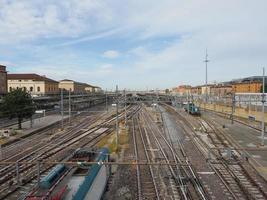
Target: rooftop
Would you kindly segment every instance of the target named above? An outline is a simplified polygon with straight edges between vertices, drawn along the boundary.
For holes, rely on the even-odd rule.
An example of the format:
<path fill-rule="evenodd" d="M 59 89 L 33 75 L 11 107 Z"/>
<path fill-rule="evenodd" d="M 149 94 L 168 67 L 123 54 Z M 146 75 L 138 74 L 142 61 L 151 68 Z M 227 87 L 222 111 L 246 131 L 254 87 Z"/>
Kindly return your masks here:
<path fill-rule="evenodd" d="M 7 77 L 8 80 L 20 80 L 18 79 L 25 80 L 31 80 L 38 81 L 53 82 L 57 83 L 58 82 L 54 80 L 46 77 L 47 76 L 42 76 L 37 74 L 33 74 L 29 73 L 30 74 L 8 74 Z"/>
<path fill-rule="evenodd" d="M 250 76 L 252 77 L 248 77 L 239 79 L 235 79 L 230 82 L 234 83 L 238 83 L 251 82 L 262 82 L 263 77 L 261 76 Z M 267 76 L 265 76 L 265 81 L 267 81 Z"/>

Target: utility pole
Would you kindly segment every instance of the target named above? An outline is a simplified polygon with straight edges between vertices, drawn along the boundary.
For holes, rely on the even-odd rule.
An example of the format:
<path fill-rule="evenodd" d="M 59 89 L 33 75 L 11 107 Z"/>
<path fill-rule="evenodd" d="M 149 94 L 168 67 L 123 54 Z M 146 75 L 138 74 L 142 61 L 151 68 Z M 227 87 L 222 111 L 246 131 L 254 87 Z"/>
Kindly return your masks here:
<path fill-rule="evenodd" d="M 127 99 L 126 94 L 126 90 L 124 90 L 124 96 L 125 106 L 124 104 L 125 112 L 125 129 L 127 125 L 127 100 L 126 102 Z"/>
<path fill-rule="evenodd" d="M 265 102 L 265 68 L 263 68 L 262 86 L 262 125 L 261 136 L 262 138 L 261 145 L 264 146 L 264 142 L 265 130 L 265 104 L 264 106 Z"/>
<path fill-rule="evenodd" d="M 232 105 L 231 118 L 231 123 L 234 124 L 234 117 L 235 103 L 235 93 L 232 93 Z"/>
<path fill-rule="evenodd" d="M 64 110 L 63 97 L 63 89 L 61 89 L 61 118 L 62 116 L 61 121 L 61 128 L 63 131 L 64 123 Z"/>
<path fill-rule="evenodd" d="M 71 124 L 71 89 L 69 89 L 69 124 Z"/>
<path fill-rule="evenodd" d="M 208 99 L 208 91 L 207 87 L 208 83 L 208 70 L 207 72 L 208 68 L 207 69 L 208 65 L 208 61 L 209 63 L 207 50 L 206 48 L 206 57 L 204 61 L 206 63 L 205 68 L 206 69 L 205 76 L 206 74 L 205 81 L 205 107 L 203 108 L 206 108 L 206 106 Z"/>
<path fill-rule="evenodd" d="M 157 101 L 157 105 L 159 102 L 159 92 L 157 87 L 156 89 Z"/>
<path fill-rule="evenodd" d="M 107 90 L 106 88 L 105 95 L 105 100 L 106 110 L 108 113 L 108 101 L 107 94 Z"/>
<path fill-rule="evenodd" d="M 189 108 L 190 110 L 189 99 L 189 92 L 187 90 L 187 111 L 189 115 L 190 111 Z"/>
<path fill-rule="evenodd" d="M 118 152 L 118 142 L 119 128 L 118 111 L 118 106 L 119 102 L 118 97 L 118 85 L 116 85 L 116 149 Z"/>

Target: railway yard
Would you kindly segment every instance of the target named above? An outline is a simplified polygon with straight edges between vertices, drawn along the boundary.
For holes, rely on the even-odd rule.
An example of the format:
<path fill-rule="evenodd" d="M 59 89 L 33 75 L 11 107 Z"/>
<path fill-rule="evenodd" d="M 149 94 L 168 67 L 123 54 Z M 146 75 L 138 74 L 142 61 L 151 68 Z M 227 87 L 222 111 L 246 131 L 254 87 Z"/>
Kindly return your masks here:
<path fill-rule="evenodd" d="M 160 199 L 172 200 L 178 199 L 267 199 L 267 184 L 265 174 L 258 170 L 266 167 L 266 149 L 258 147 L 258 131 L 243 124 L 231 125 L 230 120 L 217 114 L 202 111 L 201 115 L 191 115 L 181 108 L 174 107 L 164 102 L 154 104 L 135 100 L 117 110 L 110 106 L 110 109 L 106 110 L 100 105 L 89 112 L 83 112 L 72 117 L 71 124 L 66 119 L 64 129 L 59 129 L 59 123 L 51 126 L 27 137 L 2 146 L 2 159 L 0 165 L 0 199 L 100 199 Z M 104 154 L 109 156 L 102 158 Z"/>

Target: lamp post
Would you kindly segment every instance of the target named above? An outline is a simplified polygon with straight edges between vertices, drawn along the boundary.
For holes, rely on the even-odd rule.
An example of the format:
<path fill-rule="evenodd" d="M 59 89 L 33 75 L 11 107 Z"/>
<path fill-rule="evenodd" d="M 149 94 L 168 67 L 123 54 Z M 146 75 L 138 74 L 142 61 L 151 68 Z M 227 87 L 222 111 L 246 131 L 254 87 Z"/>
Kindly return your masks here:
<path fill-rule="evenodd" d="M 119 130 L 119 126 L 118 111 L 118 106 L 119 102 L 118 95 L 118 85 L 116 85 L 116 149 L 118 152 L 118 140 Z"/>

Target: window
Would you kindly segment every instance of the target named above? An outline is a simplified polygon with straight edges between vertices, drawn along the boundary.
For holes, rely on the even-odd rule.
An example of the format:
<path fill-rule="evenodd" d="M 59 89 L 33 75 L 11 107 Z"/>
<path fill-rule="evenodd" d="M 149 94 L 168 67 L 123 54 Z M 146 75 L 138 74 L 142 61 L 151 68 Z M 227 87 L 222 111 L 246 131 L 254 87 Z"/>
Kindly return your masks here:
<path fill-rule="evenodd" d="M 33 92 L 33 87 L 30 87 L 30 92 Z"/>
<path fill-rule="evenodd" d="M 12 91 L 12 87 L 9 87 L 9 91 L 11 92 Z"/>
<path fill-rule="evenodd" d="M 39 93 L 40 91 L 40 87 L 38 85 L 37 90 Z"/>
<path fill-rule="evenodd" d="M 27 88 L 25 87 L 23 87 L 23 91 L 25 91 L 26 93 Z"/>

